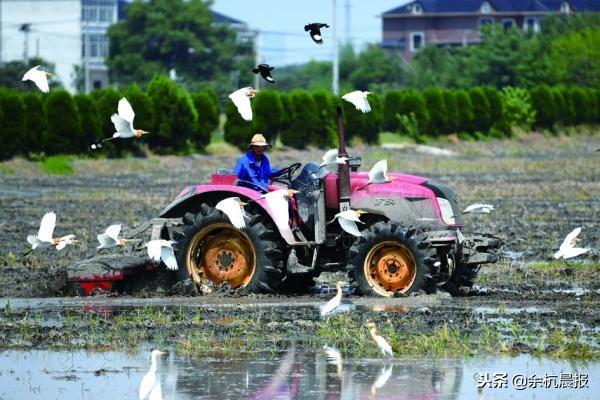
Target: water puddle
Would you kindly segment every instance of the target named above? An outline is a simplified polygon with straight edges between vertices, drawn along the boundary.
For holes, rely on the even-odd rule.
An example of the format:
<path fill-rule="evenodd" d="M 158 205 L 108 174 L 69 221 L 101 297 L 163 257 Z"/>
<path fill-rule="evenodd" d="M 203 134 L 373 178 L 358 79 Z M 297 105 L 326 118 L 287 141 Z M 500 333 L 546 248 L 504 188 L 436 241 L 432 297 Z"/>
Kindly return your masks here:
<path fill-rule="evenodd" d="M 331 348 L 316 352 L 299 351 L 291 345 L 286 352 L 248 357 L 191 357 L 170 352 L 158 359 L 156 376 L 164 399 L 369 399 L 373 398 L 414 399 L 543 398 L 593 398 L 599 389 L 600 362 L 585 363 L 560 361 L 523 355 L 515 357 L 493 357 L 470 359 L 389 359 L 371 358 L 367 359 L 345 358 L 343 353 Z M 15 399 L 137 399 L 140 382 L 150 367 L 149 348 L 133 352 L 103 352 L 30 350 L 26 351 L 14 350 L 0 352 L 0 398 Z"/>

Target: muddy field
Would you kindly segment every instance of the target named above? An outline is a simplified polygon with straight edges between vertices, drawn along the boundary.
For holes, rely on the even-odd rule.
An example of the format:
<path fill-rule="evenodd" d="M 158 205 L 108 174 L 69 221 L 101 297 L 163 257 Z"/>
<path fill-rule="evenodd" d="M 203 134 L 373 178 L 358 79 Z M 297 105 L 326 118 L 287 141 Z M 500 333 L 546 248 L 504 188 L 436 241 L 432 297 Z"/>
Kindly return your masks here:
<path fill-rule="evenodd" d="M 127 290 L 130 296 L 84 300 L 74 298 L 21 300 L 16 297 L 67 296 L 66 270 L 77 261 L 95 255 L 96 235 L 114 222 L 123 222 L 125 231 L 156 215 L 188 184 L 207 182 L 212 171 L 233 166 L 237 157 L 206 155 L 120 160 L 75 160 L 73 176 L 48 176 L 35 164 L 19 160 L 3 163 L 16 173 L 0 172 L 0 295 L 3 299 L 2 324 L 0 339 L 1 347 L 42 347 L 46 346 L 107 347 L 135 344 L 138 340 L 176 342 L 181 350 L 204 351 L 200 344 L 210 345 L 209 336 L 247 341 L 246 329 L 258 329 L 262 333 L 250 348 L 276 344 L 292 331 L 307 339 L 342 329 L 358 329 L 366 339 L 368 332 L 359 326 L 368 318 L 376 320 L 386 332 L 397 334 L 395 348 L 404 349 L 409 343 L 403 337 L 421 335 L 424 350 L 437 341 L 455 344 L 455 353 L 468 353 L 468 347 L 477 351 L 538 352 L 559 356 L 597 359 L 599 353 L 600 265 L 600 159 L 598 135 L 578 134 L 556 137 L 534 135 L 503 141 L 434 144 L 455 152 L 449 156 L 435 156 L 408 148 L 355 147 L 350 154 L 363 156 L 363 169 L 369 169 L 377 159 L 388 158 L 389 170 L 434 178 L 456 189 L 462 206 L 474 202 L 494 203 L 495 211 L 490 216 L 467 216 L 465 232 L 489 232 L 507 240 L 505 259 L 498 265 L 483 267 L 475 290 L 468 297 L 452 298 L 444 293 L 412 299 L 376 300 L 347 296 L 359 313 L 343 313 L 328 322 L 318 321 L 318 305 L 330 297 L 329 290 L 334 276 L 323 277 L 315 293 L 298 297 L 261 295 L 227 298 L 223 291 L 206 297 L 183 298 L 169 295 L 173 281 L 167 273 L 150 272 Z M 23 255 L 27 250 L 26 235 L 37 231 L 42 214 L 50 210 L 57 212 L 57 234 L 75 233 L 81 241 L 78 245 L 60 253 L 50 249 Z M 594 250 L 573 264 L 547 263 L 565 235 L 576 227 L 582 226 L 581 244 Z M 323 153 L 319 150 L 297 151 L 274 150 L 270 155 L 272 166 L 285 166 L 297 161 L 318 161 Z M 360 345 L 347 333 L 338 344 L 360 351 Z M 125 326 L 128 335 L 118 335 L 125 319 L 138 321 Z M 188 333 L 198 336 L 193 346 L 182 339 Z M 85 335 L 90 329 L 98 334 L 92 345 Z M 64 323 L 67 310 L 74 323 Z M 162 318 L 143 318 L 154 315 L 158 312 Z M 128 255 L 128 248 L 118 251 Z"/>

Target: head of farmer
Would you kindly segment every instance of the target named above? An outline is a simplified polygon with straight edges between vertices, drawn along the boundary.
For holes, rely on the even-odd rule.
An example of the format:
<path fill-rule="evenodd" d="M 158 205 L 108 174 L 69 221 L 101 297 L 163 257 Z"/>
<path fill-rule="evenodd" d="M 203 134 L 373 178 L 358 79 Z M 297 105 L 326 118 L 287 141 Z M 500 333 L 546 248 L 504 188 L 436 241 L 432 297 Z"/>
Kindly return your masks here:
<path fill-rule="evenodd" d="M 239 159 L 235 167 L 233 172 L 238 178 L 238 185 L 245 186 L 257 190 L 263 189 L 268 190 L 269 181 L 273 175 L 276 175 L 279 170 L 275 169 L 271 169 L 269 160 L 265 153 L 266 150 L 271 147 L 267 142 L 263 135 L 256 133 L 252 138 L 248 146 L 249 150 L 243 155 Z"/>

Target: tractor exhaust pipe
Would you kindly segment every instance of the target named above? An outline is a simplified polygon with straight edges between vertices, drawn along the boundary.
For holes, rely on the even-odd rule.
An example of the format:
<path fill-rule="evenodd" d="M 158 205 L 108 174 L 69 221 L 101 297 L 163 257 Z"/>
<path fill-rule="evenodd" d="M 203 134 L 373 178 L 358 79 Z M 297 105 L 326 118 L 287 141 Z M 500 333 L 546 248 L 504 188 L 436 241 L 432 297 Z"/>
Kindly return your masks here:
<path fill-rule="evenodd" d="M 338 166 L 338 182 L 337 180 L 339 210 L 340 212 L 345 211 L 350 209 L 350 168 L 347 160 L 345 163 Z M 338 153 L 338 157 L 348 157 L 346 149 L 342 107 L 337 105 L 338 133 L 338 138 L 339 142 Z"/>

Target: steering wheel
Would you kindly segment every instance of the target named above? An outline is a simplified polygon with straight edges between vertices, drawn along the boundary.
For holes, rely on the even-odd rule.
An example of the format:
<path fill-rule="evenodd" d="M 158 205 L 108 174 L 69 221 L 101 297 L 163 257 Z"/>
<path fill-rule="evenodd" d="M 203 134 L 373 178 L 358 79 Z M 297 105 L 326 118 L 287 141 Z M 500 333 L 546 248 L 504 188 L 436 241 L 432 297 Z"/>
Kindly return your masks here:
<path fill-rule="evenodd" d="M 278 172 L 276 175 L 271 176 L 271 181 L 282 183 L 288 186 L 290 185 L 294 174 L 303 164 L 297 162 L 292 164 L 291 165 L 280 170 Z"/>

